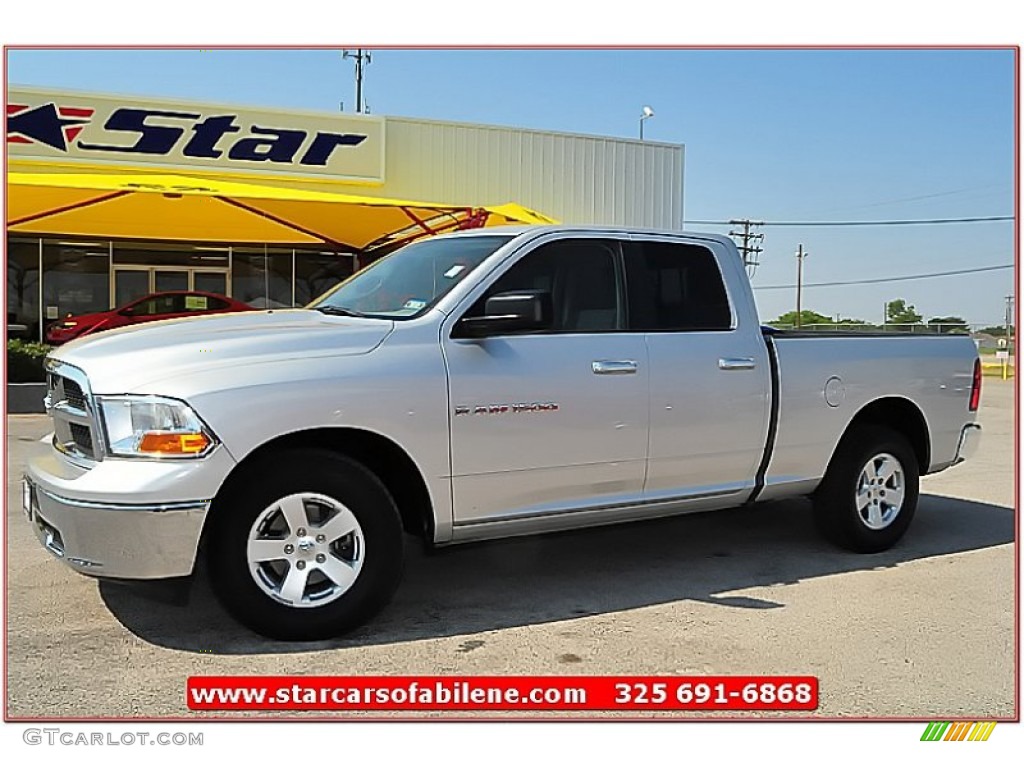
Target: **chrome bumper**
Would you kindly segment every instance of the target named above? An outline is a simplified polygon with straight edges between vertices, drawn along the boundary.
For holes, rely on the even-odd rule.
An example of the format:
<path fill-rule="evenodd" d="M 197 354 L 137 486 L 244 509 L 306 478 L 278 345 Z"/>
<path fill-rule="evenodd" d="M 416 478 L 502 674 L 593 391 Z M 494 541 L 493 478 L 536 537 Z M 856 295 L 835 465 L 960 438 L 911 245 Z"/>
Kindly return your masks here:
<path fill-rule="evenodd" d="M 956 464 L 971 458 L 975 455 L 980 442 L 982 429 L 980 424 L 968 424 L 963 427 L 959 441 L 955 458 L 953 463 Z"/>
<path fill-rule="evenodd" d="M 103 505 L 60 497 L 43 490 L 26 477 L 23 481 L 23 503 L 38 540 L 52 554 L 80 573 L 98 577 L 148 579 L 188 575 L 192 570 L 196 548 L 209 502 L 201 501 L 153 506 Z"/>
<path fill-rule="evenodd" d="M 49 446 L 44 454 L 30 460 L 22 485 L 22 505 L 40 543 L 52 554 L 80 573 L 103 578 L 154 579 L 184 576 L 192 572 L 201 533 L 211 499 L 233 463 L 225 451 L 219 449 L 205 459 L 187 464 L 180 462 L 134 462 L 105 460 L 88 469 L 75 467 Z"/>

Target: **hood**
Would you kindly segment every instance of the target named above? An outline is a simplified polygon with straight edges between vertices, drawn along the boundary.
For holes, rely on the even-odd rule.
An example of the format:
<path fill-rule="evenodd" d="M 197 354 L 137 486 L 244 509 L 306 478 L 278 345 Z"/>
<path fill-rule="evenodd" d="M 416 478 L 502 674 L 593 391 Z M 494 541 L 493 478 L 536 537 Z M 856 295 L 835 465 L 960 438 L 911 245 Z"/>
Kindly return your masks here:
<path fill-rule="evenodd" d="M 100 394 L 145 393 L 147 385 L 198 372 L 270 362 L 364 354 L 379 345 L 394 327 L 393 320 L 328 316 L 314 310 L 290 309 L 182 318 L 135 325 L 102 332 L 68 343 L 51 353 L 51 357 L 82 369 L 88 375 L 92 392 Z"/>

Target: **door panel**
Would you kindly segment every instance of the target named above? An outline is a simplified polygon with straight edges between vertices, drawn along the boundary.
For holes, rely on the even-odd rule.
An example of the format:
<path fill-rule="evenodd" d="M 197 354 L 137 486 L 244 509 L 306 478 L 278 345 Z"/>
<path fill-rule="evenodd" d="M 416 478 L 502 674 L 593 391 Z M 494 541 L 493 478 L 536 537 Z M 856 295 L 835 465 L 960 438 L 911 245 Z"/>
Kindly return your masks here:
<path fill-rule="evenodd" d="M 625 330 L 625 298 L 618 243 L 595 238 L 561 238 L 539 245 L 514 263 L 461 316 L 483 316 L 488 296 L 509 291 L 539 291 L 550 295 L 551 314 L 546 331 L 473 340 L 442 337 L 449 372 L 454 515 L 455 526 L 505 518 L 514 518 L 638 500 L 642 492 L 648 437 L 648 367 L 644 335 Z"/>
<path fill-rule="evenodd" d="M 752 488 L 765 443 L 769 416 L 770 370 L 759 328 L 741 325 L 731 307 L 720 268 L 713 252 L 703 244 L 638 238 L 623 252 L 630 311 L 630 328 L 646 331 L 650 371 L 650 442 L 645 493 L 650 498 L 728 493 Z"/>
<path fill-rule="evenodd" d="M 645 491 L 650 497 L 724 492 L 751 488 L 765 444 L 769 414 L 770 375 L 766 351 L 744 341 L 746 336 L 737 332 L 698 332 L 648 334 L 651 383 L 651 440 Z M 755 360 L 754 367 L 724 367 L 719 364 L 735 358 Z"/>
<path fill-rule="evenodd" d="M 648 371 L 643 337 L 639 334 L 585 334 L 572 336 L 546 335 L 495 338 L 479 341 L 450 340 L 445 348 L 449 369 L 452 412 L 452 454 L 455 524 L 636 499 L 642 490 L 647 444 Z M 636 362 L 636 373 L 605 375 L 594 373 L 595 361 Z"/>

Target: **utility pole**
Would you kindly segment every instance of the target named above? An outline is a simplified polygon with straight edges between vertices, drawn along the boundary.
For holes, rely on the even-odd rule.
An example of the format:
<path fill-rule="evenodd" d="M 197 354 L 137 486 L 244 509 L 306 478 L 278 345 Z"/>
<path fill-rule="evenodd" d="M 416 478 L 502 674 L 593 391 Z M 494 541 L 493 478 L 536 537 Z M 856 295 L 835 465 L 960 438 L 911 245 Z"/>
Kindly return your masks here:
<path fill-rule="evenodd" d="M 344 59 L 351 58 L 355 60 L 355 89 L 356 112 L 361 114 L 363 110 L 362 88 L 364 73 L 364 64 L 367 65 L 371 63 L 371 53 L 360 48 L 353 52 L 349 50 L 344 50 L 342 54 Z"/>
<path fill-rule="evenodd" d="M 758 265 L 757 255 L 764 250 L 760 245 L 763 240 L 763 234 L 753 232 L 753 228 L 761 226 L 765 223 L 746 219 L 742 220 L 729 220 L 730 225 L 743 227 L 742 231 L 731 230 L 728 234 L 732 237 L 738 237 L 742 239 L 742 245 L 737 246 L 743 257 L 744 264 L 751 276 Z"/>
<path fill-rule="evenodd" d="M 1011 329 L 1013 325 L 1013 311 L 1014 295 L 1009 295 L 1005 297 L 1006 305 L 1004 322 L 1005 326 L 1005 336 L 1008 350 L 1010 347 Z"/>
<path fill-rule="evenodd" d="M 801 318 L 802 284 L 803 262 L 804 258 L 809 254 L 804 252 L 802 243 L 801 243 L 796 254 L 798 266 L 797 275 L 796 310 L 796 324 L 797 328 L 801 328 Z"/>

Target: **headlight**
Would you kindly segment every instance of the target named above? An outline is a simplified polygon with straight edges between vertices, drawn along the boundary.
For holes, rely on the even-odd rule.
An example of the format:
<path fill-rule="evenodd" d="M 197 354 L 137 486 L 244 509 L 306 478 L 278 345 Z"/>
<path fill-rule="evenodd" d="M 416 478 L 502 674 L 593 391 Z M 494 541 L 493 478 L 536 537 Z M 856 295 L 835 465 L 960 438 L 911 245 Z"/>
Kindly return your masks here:
<path fill-rule="evenodd" d="M 152 396 L 124 396 L 120 397 L 98 397 L 97 401 L 103 422 L 108 452 L 113 456 L 138 457 L 194 458 L 207 454 L 215 446 L 216 440 L 212 433 L 187 404 L 174 399 Z"/>

